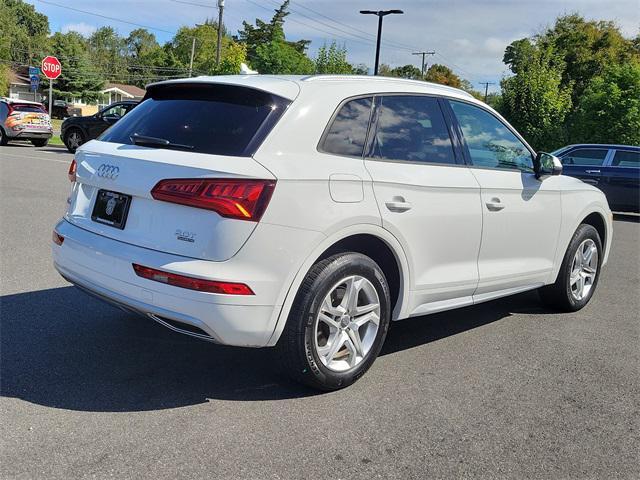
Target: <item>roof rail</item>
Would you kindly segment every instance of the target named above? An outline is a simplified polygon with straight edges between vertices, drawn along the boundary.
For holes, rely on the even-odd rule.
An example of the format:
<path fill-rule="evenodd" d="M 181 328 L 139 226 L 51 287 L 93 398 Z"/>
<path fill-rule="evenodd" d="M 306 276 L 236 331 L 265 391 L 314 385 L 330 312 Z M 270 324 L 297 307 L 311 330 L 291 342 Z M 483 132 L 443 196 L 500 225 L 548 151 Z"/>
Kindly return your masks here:
<path fill-rule="evenodd" d="M 421 86 L 428 86 L 446 91 L 450 91 L 465 95 L 469 97 L 474 98 L 471 94 L 463 90 L 453 87 L 436 83 L 419 80 L 408 79 L 396 77 L 376 76 L 354 75 L 342 75 L 320 74 L 314 74 L 302 78 L 299 80 L 305 82 L 328 81 L 334 81 L 338 80 L 345 81 L 370 81 L 383 82 L 406 83 Z"/>

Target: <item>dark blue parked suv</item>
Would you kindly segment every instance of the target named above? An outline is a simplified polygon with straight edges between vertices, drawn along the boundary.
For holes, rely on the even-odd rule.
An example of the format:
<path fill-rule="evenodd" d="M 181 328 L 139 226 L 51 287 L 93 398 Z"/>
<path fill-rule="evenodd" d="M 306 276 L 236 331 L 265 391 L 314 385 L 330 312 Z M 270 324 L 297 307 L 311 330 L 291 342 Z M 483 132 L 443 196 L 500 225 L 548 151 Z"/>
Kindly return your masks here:
<path fill-rule="evenodd" d="M 640 212 L 640 147 L 634 146 L 599 144 L 578 144 L 564 147 L 552 153 L 561 159 L 563 166 L 563 174 L 579 178 L 583 181 L 599 188 L 605 193 L 611 209 L 615 211 Z"/>

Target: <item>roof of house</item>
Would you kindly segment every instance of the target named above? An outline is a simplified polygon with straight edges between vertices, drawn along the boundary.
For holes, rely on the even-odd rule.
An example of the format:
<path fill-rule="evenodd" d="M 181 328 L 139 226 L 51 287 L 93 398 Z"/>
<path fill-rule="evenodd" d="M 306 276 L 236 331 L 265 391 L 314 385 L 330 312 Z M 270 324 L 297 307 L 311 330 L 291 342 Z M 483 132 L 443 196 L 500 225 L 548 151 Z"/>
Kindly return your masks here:
<path fill-rule="evenodd" d="M 10 70 L 9 71 L 9 78 L 10 84 L 15 85 L 30 85 L 30 80 L 28 76 L 22 75 L 12 69 Z"/>
<path fill-rule="evenodd" d="M 118 90 L 132 97 L 136 98 L 140 97 L 140 98 L 144 97 L 146 91 L 143 89 L 133 85 L 122 84 L 116 83 L 108 83 L 102 91 L 103 93 L 109 91 Z"/>

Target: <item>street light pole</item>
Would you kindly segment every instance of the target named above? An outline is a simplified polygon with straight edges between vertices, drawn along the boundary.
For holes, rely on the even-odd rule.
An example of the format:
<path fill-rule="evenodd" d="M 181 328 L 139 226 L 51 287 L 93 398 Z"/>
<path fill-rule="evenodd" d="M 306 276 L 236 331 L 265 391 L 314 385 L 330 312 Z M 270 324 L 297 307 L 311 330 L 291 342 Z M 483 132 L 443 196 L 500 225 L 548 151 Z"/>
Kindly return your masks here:
<path fill-rule="evenodd" d="M 383 21 L 383 17 L 392 14 L 402 14 L 405 12 L 395 9 L 397 10 L 382 10 L 378 11 L 366 10 L 361 10 L 360 13 L 363 14 L 369 14 L 378 16 L 378 27 L 377 36 L 376 51 L 374 71 L 374 75 L 378 75 L 379 63 L 379 58 L 381 42 L 382 25 Z"/>
<path fill-rule="evenodd" d="M 222 32 L 222 24 L 224 5 L 224 0 L 218 0 L 218 8 L 219 12 L 218 19 L 218 29 L 216 59 L 216 64 L 218 65 L 220 64 L 221 54 Z"/>

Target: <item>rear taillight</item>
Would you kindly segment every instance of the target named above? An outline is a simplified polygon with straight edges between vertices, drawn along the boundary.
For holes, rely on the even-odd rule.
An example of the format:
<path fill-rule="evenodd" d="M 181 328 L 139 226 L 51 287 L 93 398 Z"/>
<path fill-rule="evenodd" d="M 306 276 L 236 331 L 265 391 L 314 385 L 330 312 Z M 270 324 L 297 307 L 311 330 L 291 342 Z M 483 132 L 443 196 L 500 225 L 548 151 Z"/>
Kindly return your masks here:
<path fill-rule="evenodd" d="M 178 287 L 204 292 L 235 295 L 254 295 L 254 293 L 246 284 L 207 280 L 184 276 L 143 266 L 136 264 L 132 264 L 135 272 L 140 277 L 166 284 Z"/>
<path fill-rule="evenodd" d="M 225 217 L 253 221 L 259 221 L 269 202 L 276 184 L 276 180 L 228 179 L 169 179 L 160 181 L 152 190 L 151 194 L 154 199 L 174 203 L 215 211 L 220 215 Z"/>
<path fill-rule="evenodd" d="M 73 159 L 70 165 L 68 172 L 68 178 L 71 183 L 75 182 L 76 180 L 77 164 L 75 159 Z"/>
<path fill-rule="evenodd" d="M 62 245 L 64 241 L 64 237 L 63 236 L 59 234 L 54 230 L 52 234 L 52 239 L 55 244 L 59 246 L 61 246 Z"/>

